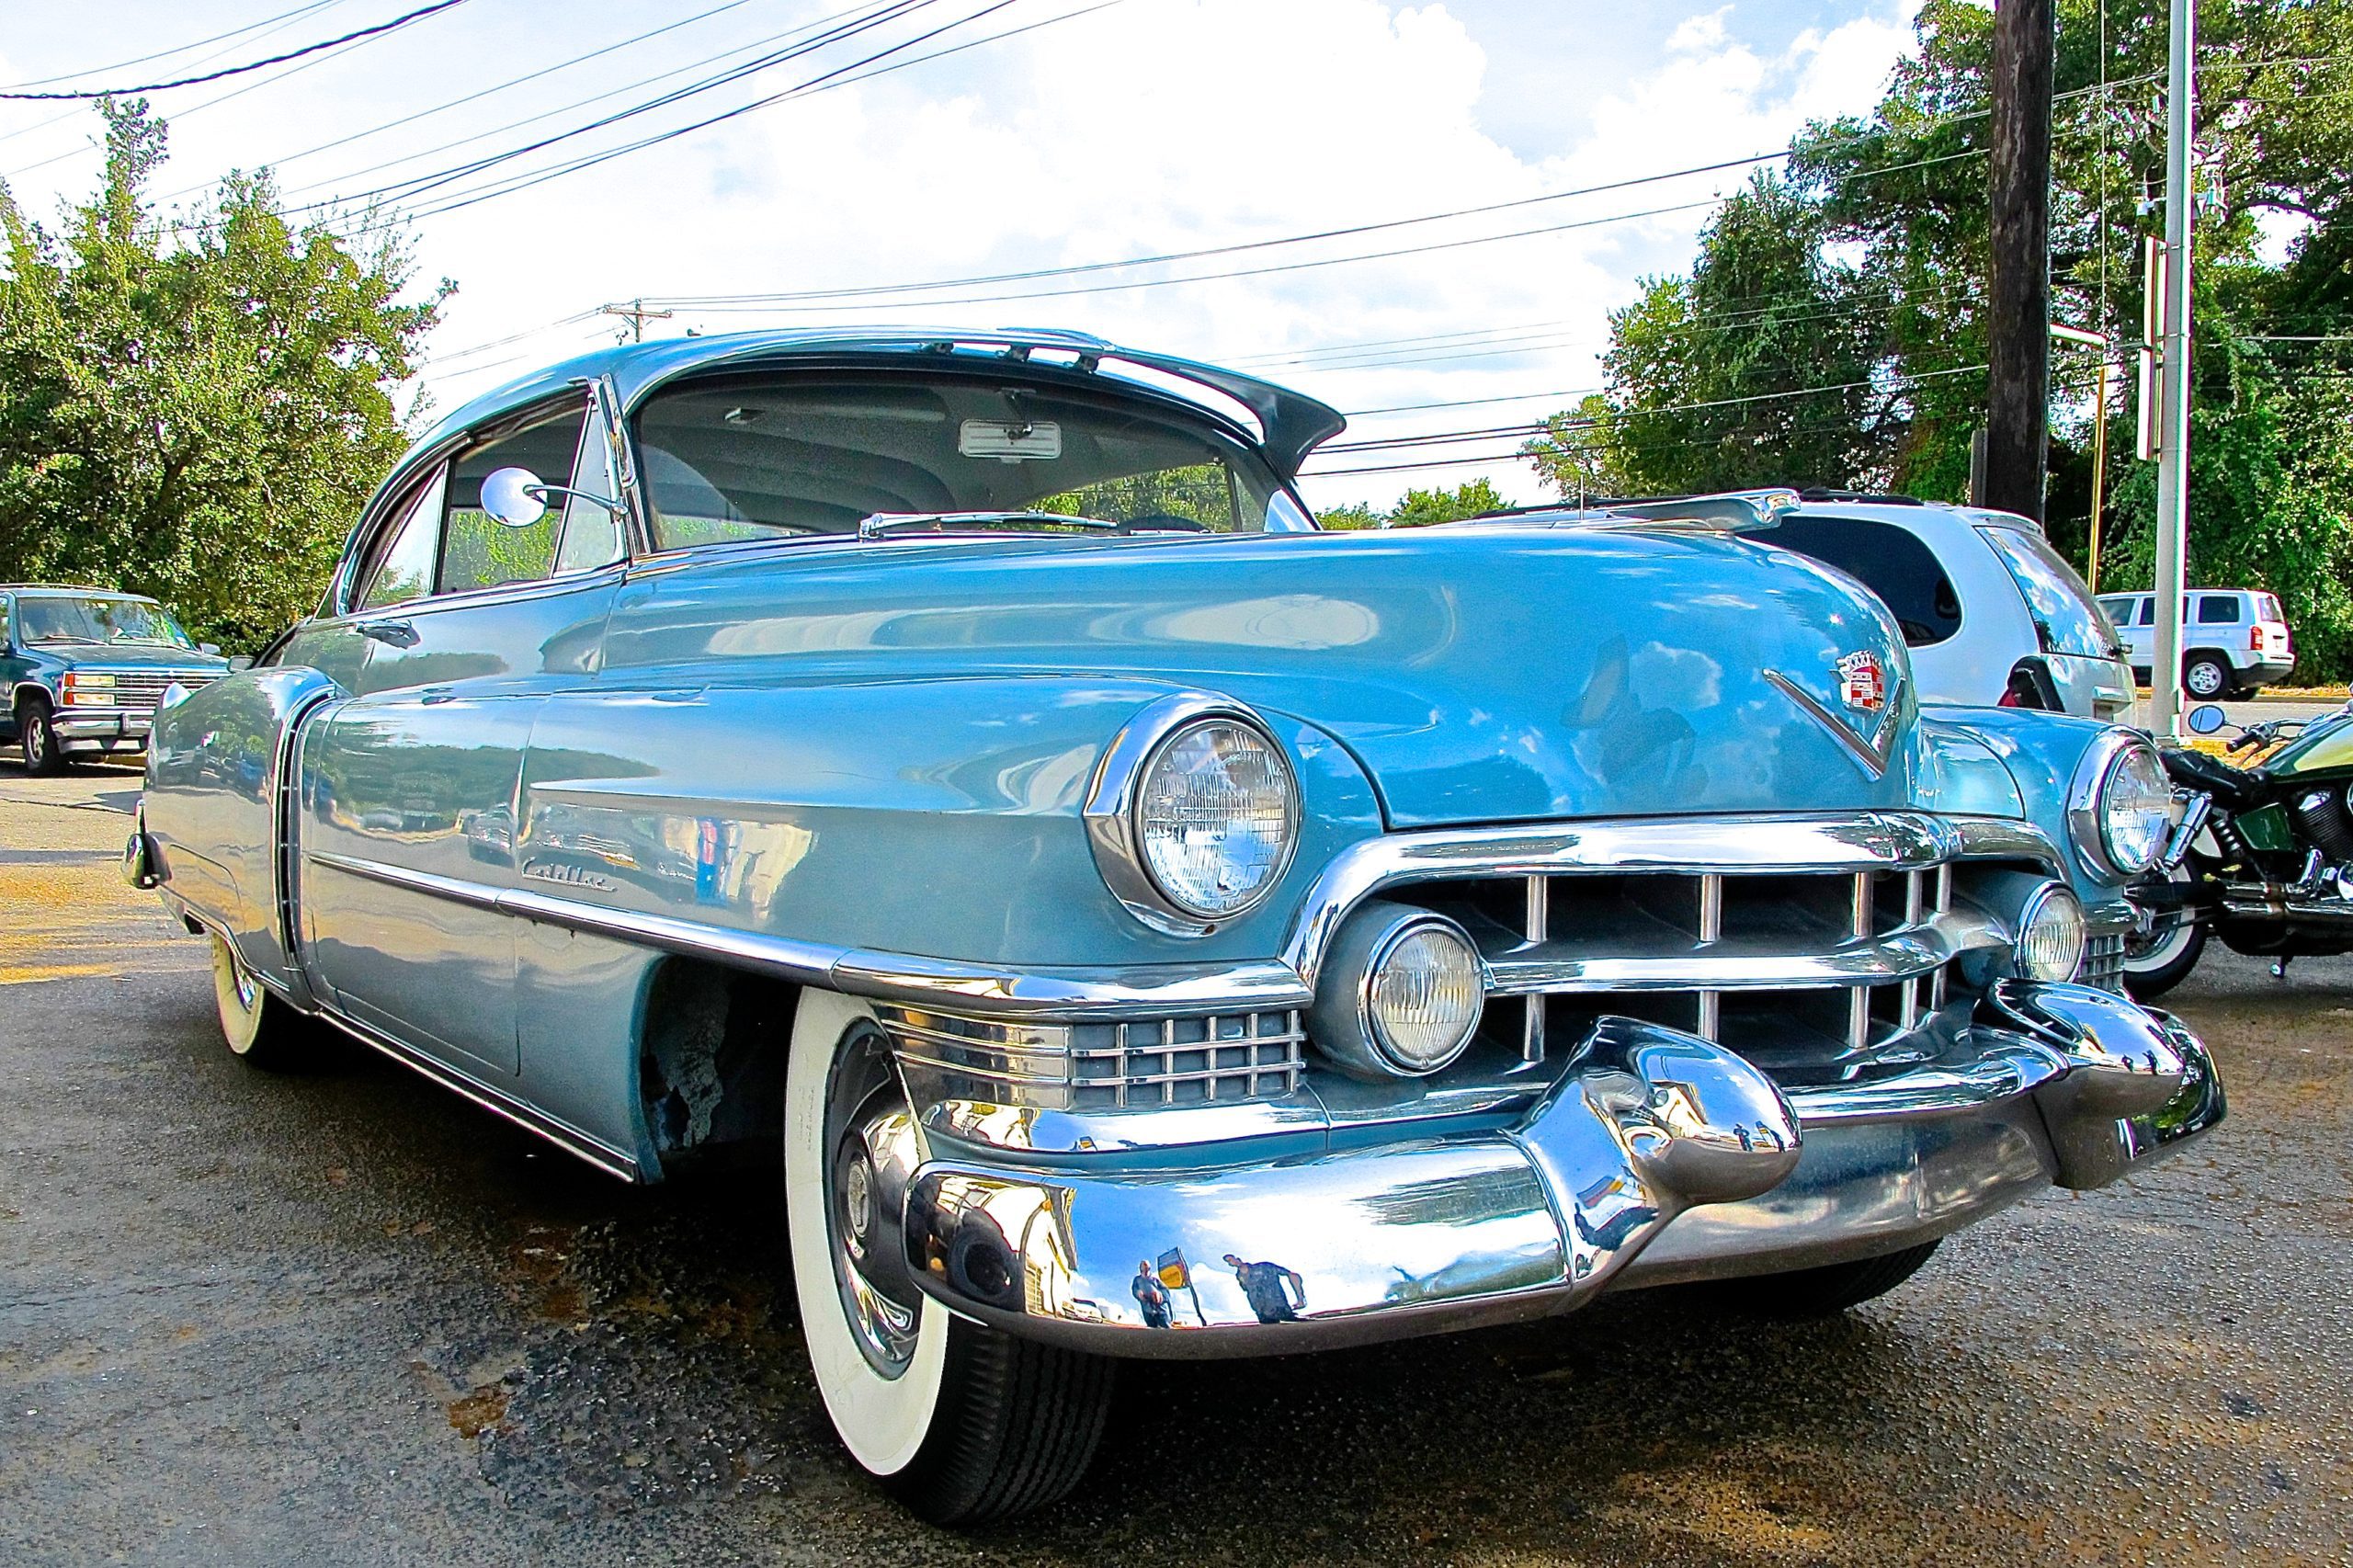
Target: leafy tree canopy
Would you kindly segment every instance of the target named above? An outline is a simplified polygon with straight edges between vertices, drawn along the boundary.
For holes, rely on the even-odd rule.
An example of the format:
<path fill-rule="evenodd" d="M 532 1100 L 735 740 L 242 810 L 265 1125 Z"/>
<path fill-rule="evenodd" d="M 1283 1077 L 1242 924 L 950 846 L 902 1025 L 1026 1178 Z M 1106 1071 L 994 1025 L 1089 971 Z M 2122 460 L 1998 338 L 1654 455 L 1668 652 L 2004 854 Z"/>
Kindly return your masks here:
<path fill-rule="evenodd" d="M 1704 232 L 1689 276 L 1646 280 L 1641 299 L 1613 314 L 1607 392 L 1555 416 L 1526 450 L 1556 489 L 1637 494 L 1818 483 L 1961 500 L 1966 494 L 1971 435 L 1984 420 L 1992 9 L 1976 0 L 1927 0 L 1915 21 L 1917 42 L 1872 115 L 1813 125 L 1794 140 L 1785 177 L 1761 176 L 1726 202 Z M 2353 668 L 2353 8 L 2298 0 L 2201 0 L 2198 148 L 2200 162 L 2189 572 L 2196 581 L 2272 588 L 2296 624 L 2305 675 L 2336 676 Z M 2110 402 L 2095 407 L 2096 351 L 2055 344 L 2050 535 L 2086 567 L 2093 422 L 2109 420 L 2108 506 L 2099 581 L 2106 587 L 2147 586 L 2153 544 L 2154 467 L 2133 460 L 2129 364 L 2140 331 L 2142 238 L 2161 232 L 2166 11 L 2154 0 L 2058 0 L 2052 231 L 2054 319 L 2110 335 Z M 2284 266 L 2264 260 L 2266 224 L 2301 227 Z"/>
<path fill-rule="evenodd" d="M 1397 506 L 1388 513 L 1380 512 L 1362 502 L 1318 512 L 1317 520 L 1324 528 L 1338 530 L 1429 526 L 1505 509 L 1511 506 L 1486 478 L 1478 478 L 1449 489 L 1408 489 Z"/>
<path fill-rule="evenodd" d="M 173 607 L 195 633 L 251 650 L 316 604 L 343 540 L 365 498 L 408 441 L 392 397 L 452 286 L 445 282 L 421 302 L 400 302 L 410 271 L 403 242 L 389 236 L 360 251 L 324 225 L 290 225 L 268 177 L 232 175 L 207 206 L 183 220 L 158 218 L 147 192 L 165 156 L 165 125 L 135 102 L 104 104 L 107 159 L 100 190 L 51 227 L 28 217 L 3 184 L 0 190 L 0 579 L 86 583 L 151 594 Z"/>

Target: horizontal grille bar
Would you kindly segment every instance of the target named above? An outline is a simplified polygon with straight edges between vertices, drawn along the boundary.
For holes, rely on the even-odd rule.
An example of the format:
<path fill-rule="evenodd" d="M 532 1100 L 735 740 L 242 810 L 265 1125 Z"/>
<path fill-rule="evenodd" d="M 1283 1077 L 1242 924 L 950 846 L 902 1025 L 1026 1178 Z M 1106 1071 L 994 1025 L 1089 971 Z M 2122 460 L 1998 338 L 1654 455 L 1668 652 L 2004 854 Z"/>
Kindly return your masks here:
<path fill-rule="evenodd" d="M 904 1070 L 924 1081 L 917 1097 L 961 1098 L 1045 1109 L 1115 1109 L 1229 1102 L 1286 1096 L 1298 1089 L 1304 1068 L 1305 1034 L 1296 1011 L 1243 1013 L 1094 1024 L 1046 1024 L 965 1017 L 883 1006 L 877 1013 Z"/>
<path fill-rule="evenodd" d="M 217 671 L 119 671 L 75 669 L 76 686 L 85 699 L 104 699 L 100 701 L 85 701 L 75 706 L 103 706 L 150 710 L 158 705 L 168 687 L 176 683 L 191 691 L 218 678 Z M 103 686 L 86 683 L 88 676 L 111 676 L 110 683 Z"/>
<path fill-rule="evenodd" d="M 1879 985 L 1930 975 L 1969 949 L 1999 945 L 1999 937 L 1980 922 L 1945 915 L 1887 936 L 1864 937 L 1813 951 L 1790 951 L 1760 940 L 1704 942 L 1680 953 L 1595 955 L 1557 944 L 1534 944 L 1487 954 L 1492 994 L 1703 989 L 1717 991 Z"/>

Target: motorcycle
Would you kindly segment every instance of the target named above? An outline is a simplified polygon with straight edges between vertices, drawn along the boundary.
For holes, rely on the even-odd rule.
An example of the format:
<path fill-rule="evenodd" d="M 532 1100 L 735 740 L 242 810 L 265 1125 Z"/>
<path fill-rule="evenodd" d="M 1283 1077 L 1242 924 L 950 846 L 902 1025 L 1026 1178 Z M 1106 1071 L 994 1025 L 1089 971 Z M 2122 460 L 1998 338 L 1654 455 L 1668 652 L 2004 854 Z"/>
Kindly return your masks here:
<path fill-rule="evenodd" d="M 2283 978 L 2292 958 L 2353 952 L 2353 806 L 2348 806 L 2347 785 L 2353 783 L 2353 700 L 2318 718 L 2271 720 L 2245 726 L 2227 745 L 2232 756 L 2248 755 L 2250 766 L 2188 748 L 2161 753 L 2181 811 L 2176 827 L 2155 866 L 2129 892 L 2141 923 L 2125 939 L 2125 984 L 2134 997 L 2146 1002 L 2174 988 L 2194 969 L 2211 936 L 2240 954 L 2271 958 L 2273 975 Z M 2204 704 L 2187 715 L 2194 733 L 2218 734 L 2229 722 L 2220 707 Z"/>

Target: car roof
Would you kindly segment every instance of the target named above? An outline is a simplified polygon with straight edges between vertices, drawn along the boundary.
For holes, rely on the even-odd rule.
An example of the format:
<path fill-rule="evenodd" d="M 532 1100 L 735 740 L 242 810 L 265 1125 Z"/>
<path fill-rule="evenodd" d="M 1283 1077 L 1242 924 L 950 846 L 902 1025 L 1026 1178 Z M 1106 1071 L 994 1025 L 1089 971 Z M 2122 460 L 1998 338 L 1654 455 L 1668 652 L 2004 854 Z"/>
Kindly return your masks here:
<path fill-rule="evenodd" d="M 1028 364 L 1036 352 L 1070 357 L 1066 362 L 1038 360 L 1039 369 L 1092 372 L 1107 360 L 1139 368 L 1237 403 L 1257 420 L 1264 449 L 1290 475 L 1313 448 L 1346 428 L 1346 417 L 1322 402 L 1245 374 L 1171 356 L 1128 349 L 1090 335 L 1055 329 L 964 330 L 904 327 L 838 327 L 771 330 L 620 344 L 585 353 L 517 379 L 474 399 L 439 422 L 416 446 L 425 449 L 487 418 L 556 393 L 581 381 L 609 377 L 624 411 L 632 410 L 658 387 L 682 375 L 707 369 L 842 357 L 892 358 L 930 356 L 940 362 L 971 366 Z M 1120 379 L 1120 386 L 1168 397 L 1173 389 L 1131 379 Z M 1214 415 L 1223 411 L 1198 396 L 1188 399 Z"/>
<path fill-rule="evenodd" d="M 123 590 L 70 585 L 0 583 L 0 591 L 25 596 L 67 597 L 79 598 L 98 597 L 156 602 L 151 596 L 142 595 Z"/>
<path fill-rule="evenodd" d="M 2183 594 L 2254 596 L 2272 592 L 2268 590 L 2247 588 L 2203 587 L 2192 585 L 2182 589 Z M 2112 590 L 2100 593 L 2099 597 L 2154 597 L 2154 590 Z"/>

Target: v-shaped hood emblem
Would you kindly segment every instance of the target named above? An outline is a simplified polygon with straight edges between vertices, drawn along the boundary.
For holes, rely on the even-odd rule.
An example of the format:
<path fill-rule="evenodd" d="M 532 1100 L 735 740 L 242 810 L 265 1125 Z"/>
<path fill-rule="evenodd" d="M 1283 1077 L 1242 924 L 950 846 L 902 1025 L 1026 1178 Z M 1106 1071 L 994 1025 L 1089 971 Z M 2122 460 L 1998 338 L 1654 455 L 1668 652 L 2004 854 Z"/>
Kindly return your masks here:
<path fill-rule="evenodd" d="M 1885 775 L 1896 739 L 1900 733 L 1904 677 L 1899 674 L 1888 678 L 1882 700 L 1872 705 L 1881 711 L 1875 732 L 1861 731 L 1778 670 L 1766 669 L 1763 676 L 1788 696 L 1799 708 L 1821 724 L 1849 753 L 1870 778 L 1877 779 Z"/>

